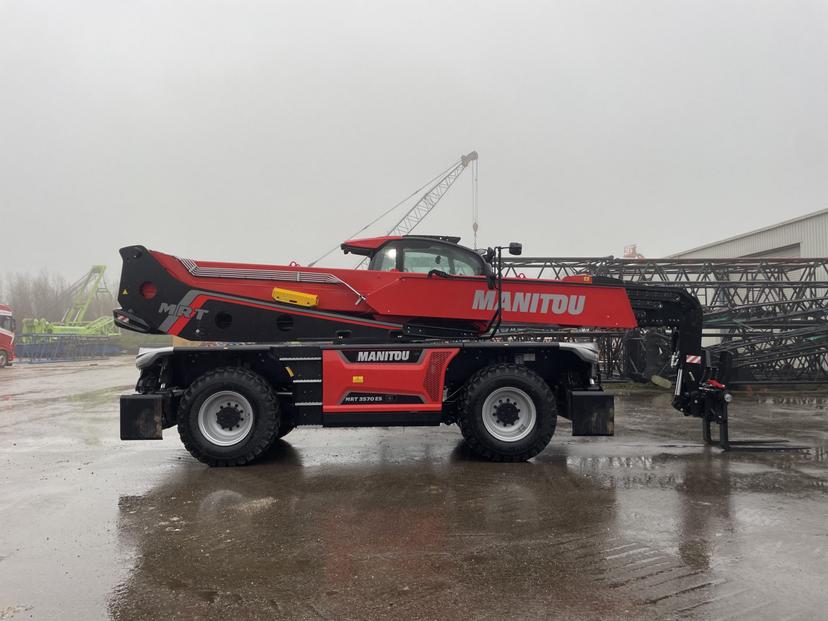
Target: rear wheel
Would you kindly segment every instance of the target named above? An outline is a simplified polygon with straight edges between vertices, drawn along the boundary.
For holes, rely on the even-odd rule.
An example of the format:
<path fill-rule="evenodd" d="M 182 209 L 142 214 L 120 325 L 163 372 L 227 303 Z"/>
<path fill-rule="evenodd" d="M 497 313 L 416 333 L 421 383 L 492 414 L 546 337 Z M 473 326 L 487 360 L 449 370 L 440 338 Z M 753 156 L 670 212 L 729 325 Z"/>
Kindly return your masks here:
<path fill-rule="evenodd" d="M 178 428 L 181 439 L 188 451 L 199 460 L 212 466 L 229 466 L 249 464 L 267 450 L 276 438 L 279 428 L 279 411 L 277 399 L 268 383 L 259 375 L 251 371 L 235 367 L 227 367 L 206 373 L 195 381 L 184 394 L 179 406 Z"/>
<path fill-rule="evenodd" d="M 513 364 L 498 364 L 480 370 L 468 382 L 458 416 L 458 423 L 465 439 L 473 451 L 480 456 L 491 461 L 525 461 L 540 453 L 548 444 L 555 431 L 556 421 L 556 405 L 554 395 L 544 380 L 528 368 Z"/>

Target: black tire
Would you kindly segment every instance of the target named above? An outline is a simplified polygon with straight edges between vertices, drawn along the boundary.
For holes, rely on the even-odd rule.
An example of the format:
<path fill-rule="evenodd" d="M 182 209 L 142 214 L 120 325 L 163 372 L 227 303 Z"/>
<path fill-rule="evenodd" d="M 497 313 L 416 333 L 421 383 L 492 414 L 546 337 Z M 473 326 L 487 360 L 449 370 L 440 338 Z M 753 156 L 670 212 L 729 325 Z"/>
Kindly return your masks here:
<path fill-rule="evenodd" d="M 264 453 L 275 441 L 279 428 L 279 408 L 277 399 L 268 383 L 259 375 L 249 370 L 236 367 L 225 367 L 206 373 L 193 382 L 181 399 L 178 411 L 178 431 L 185 448 L 197 459 L 211 466 L 238 466 L 248 464 Z M 238 442 L 228 446 L 217 444 L 202 432 L 199 423 L 199 412 L 206 401 L 225 391 L 229 391 L 243 396 L 252 408 L 252 426 Z"/>
<path fill-rule="evenodd" d="M 296 428 L 296 425 L 286 424 L 282 424 L 279 428 L 276 438 L 281 439 L 289 433 Z"/>
<path fill-rule="evenodd" d="M 458 412 L 458 424 L 466 441 L 473 452 L 486 460 L 515 462 L 528 460 L 544 450 L 553 436 L 556 425 L 556 400 L 548 384 L 538 375 L 526 367 L 514 364 L 498 364 L 481 369 L 468 382 Z M 507 441 L 497 438 L 485 427 L 483 408 L 488 396 L 501 389 L 514 389 L 528 396 L 535 410 L 534 422 L 524 437 Z"/>
<path fill-rule="evenodd" d="M 0 368 L 4 368 L 4 367 L 8 366 L 8 355 L 6 351 L 2 350 L 0 350 Z"/>

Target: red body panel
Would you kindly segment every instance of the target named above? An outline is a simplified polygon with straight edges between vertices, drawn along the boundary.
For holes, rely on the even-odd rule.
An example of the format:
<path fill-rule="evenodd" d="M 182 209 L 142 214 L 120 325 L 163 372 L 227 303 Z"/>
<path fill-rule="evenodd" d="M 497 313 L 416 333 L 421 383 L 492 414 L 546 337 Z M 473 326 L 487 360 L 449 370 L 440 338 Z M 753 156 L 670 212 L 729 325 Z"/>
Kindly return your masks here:
<path fill-rule="evenodd" d="M 508 323 L 625 328 L 632 328 L 637 326 L 625 289 L 568 282 L 521 279 L 503 279 L 503 322 Z M 383 289 L 373 292 L 367 299 L 378 315 L 445 318 L 449 319 L 460 318 L 484 323 L 489 321 L 496 309 L 497 292 L 488 288 L 484 277 L 469 277 L 445 279 L 429 278 L 420 274 L 397 274 L 397 278 Z"/>
<path fill-rule="evenodd" d="M 178 258 L 155 251 L 150 252 L 171 275 L 194 290 L 244 297 L 254 306 L 256 300 L 272 303 L 274 287 L 288 289 L 318 296 L 318 305 L 313 310 L 350 314 L 357 323 L 360 318 L 402 323 L 411 318 L 429 318 L 473 321 L 484 327 L 493 317 L 496 306 L 496 292 L 488 288 L 484 276 L 429 278 L 426 274 L 380 271 L 208 262 L 189 262 L 189 268 Z M 553 326 L 557 325 L 614 328 L 635 328 L 637 324 L 624 288 L 589 284 L 582 277 L 580 282 L 508 278 L 503 280 L 503 322 Z M 170 333 L 177 334 L 188 321 L 183 318 Z"/>
<path fill-rule="evenodd" d="M 0 304 L 0 350 L 6 351 L 9 362 L 13 362 L 15 358 L 14 340 L 15 336 L 14 332 L 9 324 L 12 317 L 12 310 L 8 305 Z"/>
<path fill-rule="evenodd" d="M 332 269 L 295 266 L 281 266 L 198 261 L 198 268 L 213 270 L 229 275 L 218 277 L 203 277 L 191 274 L 177 257 L 154 251 L 150 252 L 172 276 L 193 288 L 269 302 L 273 302 L 273 291 L 275 287 L 299 291 L 319 296 L 319 310 L 338 312 L 373 314 L 371 307 L 364 302 L 356 304 L 359 296 L 342 283 L 349 285 L 364 295 L 393 281 L 400 274 L 361 270 Z M 297 280 L 299 274 L 313 275 L 320 279 L 331 277 L 329 282 L 301 282 Z M 285 277 L 280 279 L 264 278 L 275 272 Z M 246 278 L 233 278 L 234 273 L 244 274 Z M 254 278 L 257 272 L 263 274 L 261 279 Z"/>
<path fill-rule="evenodd" d="M 379 236 L 381 237 L 364 238 L 349 240 L 343 243 L 342 246 L 346 248 L 373 250 L 377 249 L 387 242 L 394 240 L 402 239 L 402 236 Z"/>
<path fill-rule="evenodd" d="M 449 363 L 459 352 L 459 348 L 427 348 L 422 350 L 418 360 L 405 362 L 352 362 L 347 359 L 343 350 L 323 350 L 323 413 L 360 412 L 440 411 L 442 407 L 445 373 Z M 378 395 L 398 395 L 421 399 L 422 403 L 375 403 L 367 402 L 343 403 L 350 393 Z"/>
<path fill-rule="evenodd" d="M 270 307 L 251 301 L 244 301 L 237 299 L 231 299 L 225 298 L 220 295 L 208 294 L 203 294 L 197 296 L 189 306 L 194 311 L 199 310 L 208 300 L 228 301 L 236 305 L 259 309 L 266 311 L 273 311 Z M 181 316 L 174 322 L 172 326 L 167 332 L 172 335 L 178 336 L 193 316 Z M 350 318 L 339 318 L 340 322 L 353 324 L 357 325 L 361 324 L 370 325 L 365 322 L 360 321 L 358 317 Z M 301 309 L 291 311 L 296 315 L 306 315 L 313 316 L 309 313 L 303 313 Z"/>

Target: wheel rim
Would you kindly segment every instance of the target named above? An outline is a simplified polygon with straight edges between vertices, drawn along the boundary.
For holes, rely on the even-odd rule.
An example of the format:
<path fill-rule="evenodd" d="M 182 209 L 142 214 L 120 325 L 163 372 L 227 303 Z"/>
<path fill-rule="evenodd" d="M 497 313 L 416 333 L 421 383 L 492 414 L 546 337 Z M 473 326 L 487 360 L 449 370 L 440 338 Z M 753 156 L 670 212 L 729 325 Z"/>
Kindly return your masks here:
<path fill-rule="evenodd" d="M 503 387 L 495 390 L 485 399 L 482 410 L 482 420 L 487 431 L 496 439 L 505 442 L 516 442 L 526 437 L 535 428 L 537 417 L 537 411 L 534 403 L 530 396 L 524 391 L 514 387 Z"/>
<path fill-rule="evenodd" d="M 7 362 L 7 356 L 5 352 L 0 351 L 0 367 L 4 366 Z"/>
<path fill-rule="evenodd" d="M 198 413 L 198 427 L 203 436 L 210 442 L 218 446 L 230 446 L 238 444 L 245 439 L 252 429 L 253 425 L 253 409 L 249 401 L 240 393 L 233 391 L 220 391 L 208 397 L 201 406 Z"/>

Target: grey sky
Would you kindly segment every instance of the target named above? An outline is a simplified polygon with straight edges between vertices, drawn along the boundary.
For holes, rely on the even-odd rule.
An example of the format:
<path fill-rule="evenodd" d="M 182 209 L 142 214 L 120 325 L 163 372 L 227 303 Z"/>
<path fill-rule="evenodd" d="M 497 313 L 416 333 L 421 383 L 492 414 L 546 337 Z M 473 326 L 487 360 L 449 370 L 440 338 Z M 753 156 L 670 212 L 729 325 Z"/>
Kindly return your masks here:
<path fill-rule="evenodd" d="M 117 267 L 116 248 L 133 242 L 197 259 L 306 263 L 470 149 L 480 152 L 480 242 L 520 241 L 529 255 L 620 255 L 625 244 L 636 242 L 646 256 L 660 256 L 828 206 L 828 3 L 762 1 L 508 2 L 252 2 L 160 1 L 45 2 L 0 0 L 0 272 L 49 268 L 72 278 L 99 261 Z M 467 173 L 418 231 L 471 236 L 471 176 Z"/>

